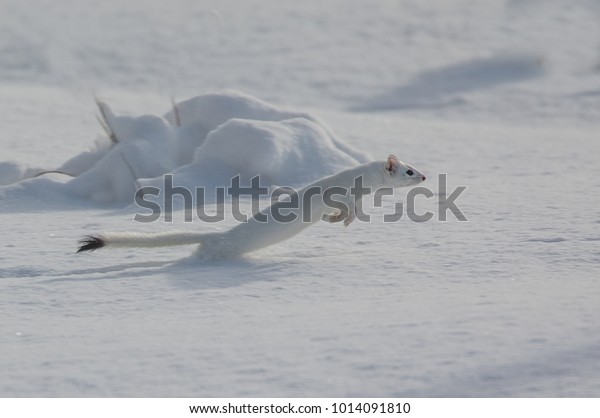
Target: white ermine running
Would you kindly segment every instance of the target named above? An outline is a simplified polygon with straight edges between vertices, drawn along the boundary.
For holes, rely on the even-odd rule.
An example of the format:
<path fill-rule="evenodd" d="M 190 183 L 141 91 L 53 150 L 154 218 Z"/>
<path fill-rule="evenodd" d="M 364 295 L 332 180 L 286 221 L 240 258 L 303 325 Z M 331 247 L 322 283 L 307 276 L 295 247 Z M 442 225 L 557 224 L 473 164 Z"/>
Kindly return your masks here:
<path fill-rule="evenodd" d="M 356 178 L 362 179 L 362 187 L 369 190 L 366 194 L 374 192 L 381 188 L 396 188 L 416 185 L 425 180 L 425 176 L 416 169 L 391 155 L 386 160 L 367 163 L 320 179 L 296 192 L 298 203 L 291 206 L 289 201 L 280 201 L 261 211 L 260 220 L 258 215 L 224 232 L 185 232 L 147 233 L 121 232 L 97 234 L 87 236 L 80 241 L 78 252 L 92 251 L 102 247 L 155 247 L 200 244 L 198 255 L 208 258 L 228 258 L 264 248 L 292 237 L 307 227 L 322 219 L 329 222 L 344 221 L 344 225 L 349 225 L 356 217 L 355 210 L 356 200 L 364 196 L 356 193 L 351 193 L 351 189 L 356 186 Z M 274 219 L 273 213 L 284 213 L 283 217 L 293 217 L 293 220 L 285 221 Z M 324 198 L 328 190 L 336 191 L 328 202 Z"/>

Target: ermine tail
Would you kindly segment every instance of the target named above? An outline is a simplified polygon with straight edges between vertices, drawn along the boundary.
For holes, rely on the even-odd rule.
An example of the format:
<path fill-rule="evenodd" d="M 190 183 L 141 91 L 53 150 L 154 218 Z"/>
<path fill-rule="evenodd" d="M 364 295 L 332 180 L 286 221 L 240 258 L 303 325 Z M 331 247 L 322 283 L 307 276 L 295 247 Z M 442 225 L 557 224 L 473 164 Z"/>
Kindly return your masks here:
<path fill-rule="evenodd" d="M 79 247 L 77 253 L 88 251 L 92 251 L 106 246 L 113 247 L 158 247 L 184 245 L 197 244 L 201 244 L 204 238 L 212 234 L 208 233 L 184 232 L 137 233 L 133 232 L 125 232 L 123 233 L 109 233 L 93 235 L 88 235 L 79 241 Z"/>

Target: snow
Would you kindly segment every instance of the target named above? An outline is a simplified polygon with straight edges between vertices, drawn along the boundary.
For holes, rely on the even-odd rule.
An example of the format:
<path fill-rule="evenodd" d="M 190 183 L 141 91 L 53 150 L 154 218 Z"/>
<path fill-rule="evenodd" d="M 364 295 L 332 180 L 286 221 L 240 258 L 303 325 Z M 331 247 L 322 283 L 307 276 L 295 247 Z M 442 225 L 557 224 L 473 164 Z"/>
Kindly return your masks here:
<path fill-rule="evenodd" d="M 301 186 L 322 177 L 369 161 L 367 154 L 354 149 L 335 137 L 328 127 L 306 113 L 295 113 L 279 109 L 250 96 L 233 91 L 198 96 L 181 103 L 173 103 L 173 110 L 163 117 L 155 115 L 117 116 L 107 103 L 97 101 L 99 113 L 98 119 L 106 135 L 97 139 L 94 150 L 83 152 L 71 158 L 55 170 L 25 168 L 13 162 L 4 162 L 0 167 L 0 184 L 35 188 L 42 184 L 46 190 L 55 190 L 57 199 L 85 198 L 101 203 L 123 205 L 133 203 L 136 190 L 143 186 L 165 188 L 164 175 L 171 176 L 176 187 L 186 187 L 192 191 L 199 187 L 210 188 L 227 187 L 235 176 L 239 176 L 241 184 L 249 183 L 253 177 L 260 176 L 262 186 Z M 50 170 L 73 178 L 65 184 L 38 178 Z M 6 187 L 4 196 L 10 195 L 15 187 Z"/>
<path fill-rule="evenodd" d="M 20 1 L 0 4 L 0 193 L 1 261 L 0 392 L 4 396 L 579 396 L 600 396 L 599 315 L 600 213 L 598 209 L 600 108 L 600 5 L 595 1 L 419 2 L 415 1 L 247 2 L 70 2 L 60 0 L 33 8 Z M 134 223 L 137 208 L 131 201 L 136 182 L 153 185 L 164 172 L 186 186 L 220 184 L 233 172 L 264 173 L 272 185 L 300 185 L 366 159 L 383 159 L 392 152 L 425 173 L 434 198 L 417 197 L 416 213 L 434 212 L 434 221 L 416 224 L 406 217 L 392 224 L 381 220 L 407 192 L 385 199 L 370 223 L 356 221 L 348 227 L 322 222 L 287 241 L 236 260 L 205 262 L 193 258 L 193 247 L 105 250 L 76 256 L 76 241 L 84 234 L 104 231 L 226 230 L 237 223 L 229 217 L 219 224 L 186 223 L 182 212 L 173 213 L 173 222 Z M 456 202 L 469 221 L 440 221 L 438 173 L 447 173 L 449 195 L 456 186 L 468 186 Z M 94 96 L 101 97 L 120 143 L 112 146 L 97 122 Z M 39 171 L 60 169 L 79 176 L 53 174 L 17 181 Z M 172 96 L 180 109 L 180 127 L 172 113 Z"/>

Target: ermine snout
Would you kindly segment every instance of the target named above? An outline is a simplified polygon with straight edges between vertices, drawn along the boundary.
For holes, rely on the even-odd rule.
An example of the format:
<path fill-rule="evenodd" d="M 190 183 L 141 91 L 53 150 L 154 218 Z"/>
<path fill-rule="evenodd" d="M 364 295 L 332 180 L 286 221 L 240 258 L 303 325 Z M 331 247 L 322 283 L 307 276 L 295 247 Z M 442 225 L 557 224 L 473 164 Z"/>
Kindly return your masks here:
<path fill-rule="evenodd" d="M 426 180 L 426 176 L 424 175 L 421 176 L 422 181 L 425 181 Z"/>

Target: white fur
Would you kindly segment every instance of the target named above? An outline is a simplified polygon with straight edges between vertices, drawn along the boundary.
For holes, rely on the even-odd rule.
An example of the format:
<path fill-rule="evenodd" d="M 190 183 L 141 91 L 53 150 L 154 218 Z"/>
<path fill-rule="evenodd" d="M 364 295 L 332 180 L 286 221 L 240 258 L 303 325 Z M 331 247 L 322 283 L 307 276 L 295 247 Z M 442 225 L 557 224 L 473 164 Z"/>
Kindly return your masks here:
<path fill-rule="evenodd" d="M 128 232 L 112 232 L 99 235 L 105 242 L 107 246 L 116 247 L 159 247 L 185 245 L 195 244 L 200 243 L 204 234 L 195 232 L 175 231 L 169 232 L 146 233 Z"/>
<path fill-rule="evenodd" d="M 225 232 L 205 233 L 183 232 L 153 233 L 109 233 L 101 236 L 106 246 L 132 247 L 154 247 L 193 244 L 200 244 L 198 255 L 209 258 L 219 258 L 235 256 L 264 248 L 292 237 L 324 217 L 332 222 L 344 220 L 346 226 L 356 217 L 354 213 L 355 201 L 349 190 L 354 186 L 356 177 L 362 176 L 362 187 L 369 188 L 373 192 L 382 187 L 390 187 L 395 188 L 415 185 L 425 180 L 422 173 L 398 160 L 395 156 L 390 155 L 386 161 L 376 161 L 343 171 L 334 175 L 322 178 L 298 191 L 299 208 L 286 210 L 281 213 L 294 213 L 298 216 L 294 221 L 282 223 L 272 219 L 271 206 L 260 212 L 268 217 L 267 222 L 261 222 L 254 217 Z M 324 204 L 322 193 L 332 187 L 341 187 L 348 190 L 346 197 L 336 196 L 335 200 L 345 204 L 349 211 L 341 213 Z M 310 223 L 303 218 L 308 214 L 303 212 L 302 201 L 304 194 L 315 187 L 321 188 L 321 194 L 315 195 L 311 200 Z M 412 169 L 412 176 L 406 173 Z"/>

